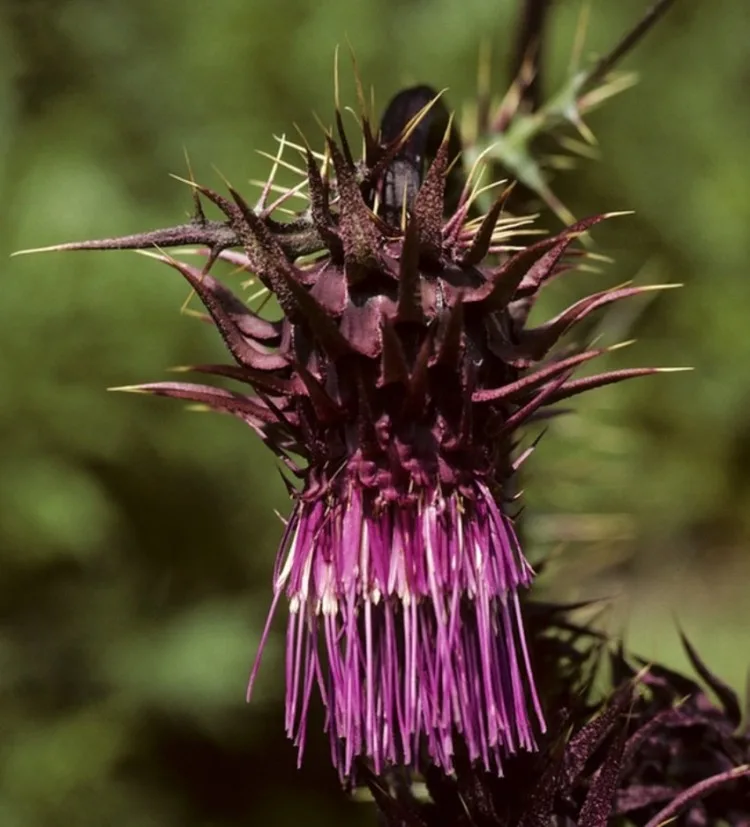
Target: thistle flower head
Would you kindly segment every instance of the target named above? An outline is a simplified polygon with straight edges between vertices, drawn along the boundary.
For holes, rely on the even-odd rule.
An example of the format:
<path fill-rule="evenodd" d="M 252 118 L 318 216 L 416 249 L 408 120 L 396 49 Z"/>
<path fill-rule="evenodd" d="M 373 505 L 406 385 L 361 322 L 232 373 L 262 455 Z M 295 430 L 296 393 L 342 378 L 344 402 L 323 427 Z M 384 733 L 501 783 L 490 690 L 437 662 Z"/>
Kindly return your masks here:
<path fill-rule="evenodd" d="M 572 371 L 604 350 L 559 348 L 559 339 L 593 311 L 647 289 L 625 286 L 588 296 L 537 327 L 527 321 L 543 285 L 575 264 L 574 241 L 607 216 L 592 217 L 522 249 L 513 240 L 529 220 L 503 215 L 503 193 L 485 215 L 474 215 L 479 176 L 473 167 L 462 187 L 456 134 L 444 106 L 426 86 L 397 95 L 386 111 L 377 135 L 364 108 L 361 118 L 362 158 L 355 158 L 337 112 L 338 139 L 328 133 L 322 155 L 298 146 L 304 160 L 303 182 L 269 206 L 273 175 L 255 208 L 230 186 L 229 198 L 192 181 L 197 212 L 187 225 L 121 238 L 65 245 L 56 249 L 150 249 L 199 244 L 205 249 L 207 265 L 201 270 L 161 253 L 150 253 L 182 275 L 203 302 L 235 364 L 195 366 L 195 372 L 237 381 L 242 391 L 180 381 L 141 385 L 137 390 L 200 403 L 244 420 L 300 480 L 274 572 L 274 608 L 283 597 L 288 601 L 286 728 L 303 752 L 309 703 L 316 692 L 324 702 L 333 760 L 343 778 L 352 774 L 355 758 L 366 757 L 378 773 L 385 764 L 418 765 L 425 754 L 434 765 L 450 772 L 459 742 L 469 761 L 496 772 L 507 755 L 533 750 L 544 725 L 526 645 L 518 593 L 533 579 L 507 512 L 511 476 L 531 449 L 517 454 L 516 431 L 554 403 L 585 390 L 654 370 L 642 369 L 571 379 Z M 258 314 L 208 271 L 219 258 L 247 272 L 276 297 L 282 315 L 274 320 Z M 306 186 L 307 207 L 285 222 L 274 211 Z M 222 221 L 205 218 L 204 201 L 220 209 Z"/>

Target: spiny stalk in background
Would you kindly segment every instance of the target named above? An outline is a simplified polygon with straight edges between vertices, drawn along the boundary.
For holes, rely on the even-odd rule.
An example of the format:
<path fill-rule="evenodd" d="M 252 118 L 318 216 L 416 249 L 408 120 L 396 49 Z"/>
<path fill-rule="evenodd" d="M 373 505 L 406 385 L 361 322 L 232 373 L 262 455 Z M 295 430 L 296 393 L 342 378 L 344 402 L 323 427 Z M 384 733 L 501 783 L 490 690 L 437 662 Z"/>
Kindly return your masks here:
<path fill-rule="evenodd" d="M 637 78 L 633 73 L 613 73 L 618 64 L 673 5 L 674 0 L 656 0 L 638 21 L 608 53 L 586 66 L 581 60 L 591 1 L 583 0 L 576 39 L 572 50 L 568 76 L 551 96 L 544 98 L 542 67 L 544 51 L 543 33 L 554 5 L 550 0 L 523 0 L 510 69 L 511 85 L 500 102 L 494 101 L 492 95 L 489 51 L 484 49 L 480 57 L 478 94 L 475 103 L 469 106 L 462 124 L 466 158 L 470 164 L 478 157 L 485 157 L 489 176 L 494 179 L 508 175 L 523 185 L 510 205 L 512 209 L 526 211 L 530 209 L 529 193 L 541 200 L 565 224 L 576 220 L 551 188 L 550 170 L 556 167 L 567 169 L 573 166 L 576 156 L 590 157 L 597 140 L 583 119 L 586 114 L 634 84 Z M 538 143 L 543 138 L 556 147 L 553 153 L 543 151 Z M 485 209 L 488 205 L 486 197 L 481 202 Z"/>

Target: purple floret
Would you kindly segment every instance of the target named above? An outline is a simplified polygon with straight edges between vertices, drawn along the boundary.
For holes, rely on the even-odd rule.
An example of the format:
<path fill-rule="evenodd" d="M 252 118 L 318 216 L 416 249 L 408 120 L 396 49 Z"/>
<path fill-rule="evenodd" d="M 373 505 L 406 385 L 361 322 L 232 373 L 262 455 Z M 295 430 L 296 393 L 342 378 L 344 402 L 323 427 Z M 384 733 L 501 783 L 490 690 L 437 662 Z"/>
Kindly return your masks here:
<path fill-rule="evenodd" d="M 286 667 L 286 731 L 303 751 L 310 698 L 317 684 L 325 705 L 334 763 L 343 777 L 351 775 L 354 757 L 369 756 L 378 773 L 386 763 L 418 765 L 422 748 L 433 763 L 452 771 L 455 734 L 464 738 L 470 757 L 497 772 L 505 755 L 535 748 L 535 728 L 545 728 L 531 673 L 517 591 L 530 585 L 533 573 L 521 551 L 509 518 L 500 511 L 486 485 L 477 481 L 471 498 L 457 491 L 447 497 L 434 490 L 404 502 L 381 502 L 374 491 L 341 484 L 341 498 L 300 500 L 288 526 L 276 566 L 274 607 L 283 591 L 289 602 Z"/>

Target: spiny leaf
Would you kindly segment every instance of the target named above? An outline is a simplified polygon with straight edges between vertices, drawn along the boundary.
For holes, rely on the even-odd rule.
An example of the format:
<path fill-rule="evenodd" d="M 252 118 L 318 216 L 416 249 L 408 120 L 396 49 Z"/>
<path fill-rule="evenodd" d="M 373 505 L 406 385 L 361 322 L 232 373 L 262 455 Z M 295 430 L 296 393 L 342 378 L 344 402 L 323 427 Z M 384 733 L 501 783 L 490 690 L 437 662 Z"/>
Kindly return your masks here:
<path fill-rule="evenodd" d="M 300 362 L 295 363 L 295 370 L 305 387 L 309 398 L 320 422 L 325 423 L 329 423 L 339 418 L 342 413 L 342 409 L 328 394 L 323 386 Z"/>
<path fill-rule="evenodd" d="M 378 254 L 381 238 L 374 221 L 374 217 L 363 198 L 352 168 L 342 156 L 336 144 L 328 137 L 327 143 L 334 167 L 340 202 L 339 219 L 339 236 L 343 247 L 347 278 L 352 282 L 357 282 L 372 268 L 378 266 Z"/>
<path fill-rule="evenodd" d="M 575 380 L 565 384 L 549 397 L 547 404 L 554 404 L 590 390 L 621 382 L 629 379 L 672 371 L 676 369 L 652 368 L 633 368 L 608 372 Z"/>
<path fill-rule="evenodd" d="M 571 243 L 594 226 L 609 217 L 609 214 L 600 214 L 582 220 L 568 228 L 558 236 L 560 243 L 532 265 L 524 276 L 519 285 L 514 298 L 525 298 L 534 295 L 543 284 L 554 272 L 555 267 Z"/>
<path fill-rule="evenodd" d="M 525 355 L 533 359 L 541 359 L 568 329 L 588 316 L 596 310 L 609 304 L 646 293 L 654 290 L 671 289 L 681 285 L 650 285 L 641 287 L 627 287 L 602 291 L 578 301 L 554 318 L 536 328 L 524 330 L 520 336 L 518 350 L 520 355 Z"/>
<path fill-rule="evenodd" d="M 10 255 L 15 256 L 47 252 L 98 250 L 129 250 L 156 248 L 168 248 L 180 246 L 200 245 L 219 250 L 241 245 L 235 231 L 225 222 L 209 221 L 184 224 L 169 228 L 104 239 L 66 243 L 18 251 Z"/>
<path fill-rule="evenodd" d="M 558 361 L 537 370 L 515 381 L 494 389 L 482 389 L 474 392 L 471 400 L 477 403 L 493 401 L 506 398 L 510 398 L 518 394 L 531 389 L 561 373 L 566 371 L 600 355 L 608 352 L 607 347 L 595 350 L 586 351 Z"/>
<path fill-rule="evenodd" d="M 444 312 L 439 320 L 439 324 L 437 340 L 437 355 L 434 359 L 435 363 L 454 370 L 458 368 L 462 347 L 464 320 L 464 307 L 460 297 L 450 311 Z"/>
<path fill-rule="evenodd" d="M 568 782 L 571 786 L 580 776 L 588 760 L 604 739 L 612 730 L 623 713 L 632 702 L 634 695 L 634 688 L 635 682 L 624 685 L 618 688 L 611 697 L 607 706 L 598 716 L 591 721 L 570 740 L 565 756 L 565 771 Z"/>
<path fill-rule="evenodd" d="M 537 412 L 540 407 L 549 403 L 548 401 L 552 396 L 565 382 L 572 375 L 570 370 L 541 390 L 527 403 L 520 408 L 507 418 L 503 424 L 502 431 L 505 435 L 510 433 Z"/>
<path fill-rule="evenodd" d="M 494 231 L 503 208 L 513 188 L 509 186 L 498 196 L 493 205 L 484 218 L 474 238 L 470 247 L 464 255 L 461 262 L 462 266 L 469 267 L 478 265 L 484 260 L 488 253 L 491 245 Z"/>
<path fill-rule="evenodd" d="M 483 301 L 488 308 L 499 309 L 505 307 L 515 296 L 525 278 L 527 282 L 527 290 L 535 283 L 539 284 L 547 277 L 569 245 L 591 227 L 613 214 L 603 214 L 584 219 L 570 226 L 560 234 L 540 241 L 518 252 L 491 274 L 487 284 L 467 296 L 467 301 Z M 549 257 L 544 257 L 545 253 L 553 250 Z M 529 276 L 533 269 L 533 275 Z"/>
<path fill-rule="evenodd" d="M 418 220 L 420 229 L 419 240 L 419 248 L 421 253 L 429 259 L 435 260 L 439 257 L 442 249 L 442 228 L 445 205 L 445 174 L 448 163 L 448 143 L 447 135 L 441 144 L 435 157 L 417 193 L 413 209 L 413 217 Z"/>
<path fill-rule="evenodd" d="M 301 383 L 295 378 L 286 379 L 268 371 L 260 371 L 234 365 L 216 364 L 200 364 L 198 365 L 182 366 L 170 369 L 172 372 L 183 373 L 197 373 L 228 378 L 238 382 L 249 384 L 267 394 L 274 394 L 280 396 L 288 396 L 298 392 Z"/>
<path fill-rule="evenodd" d="M 112 388 L 109 390 L 157 395 L 199 403 L 217 411 L 228 412 L 248 419 L 259 425 L 277 422 L 277 417 L 264 405 L 251 397 L 219 388 L 190 383 L 162 382 Z"/>
<path fill-rule="evenodd" d="M 270 352 L 252 343 L 251 339 L 254 329 L 268 334 L 270 324 L 254 314 L 221 283 L 209 275 L 201 272 L 187 264 L 166 256 L 150 254 L 148 255 L 167 264 L 177 271 L 187 280 L 207 309 L 225 343 L 238 364 L 244 367 L 260 370 L 276 370 L 287 366 L 287 359 L 280 352 Z"/>
<path fill-rule="evenodd" d="M 378 386 L 385 386 L 389 384 L 398 383 L 407 384 L 409 377 L 409 369 L 400 338 L 391 321 L 385 319 L 382 330 L 381 370 L 378 380 Z"/>
<path fill-rule="evenodd" d="M 697 783 L 675 796 L 672 801 L 650 820 L 646 823 L 645 827 L 661 827 L 667 824 L 683 810 L 690 803 L 703 798 L 713 791 L 744 777 L 750 777 L 750 766 L 741 766 L 717 774 Z"/>
<path fill-rule="evenodd" d="M 738 697 L 732 688 L 725 683 L 709 669 L 699 656 L 697 652 L 681 629 L 679 633 L 682 644 L 693 667 L 698 674 L 718 697 L 730 722 L 735 726 L 739 726 L 742 719 L 742 712 Z"/>
<path fill-rule="evenodd" d="M 603 764 L 597 773 L 589 789 L 579 815 L 578 827 L 607 827 L 613 812 L 618 785 L 627 729 L 622 723 L 614 743 L 608 750 Z"/>
<path fill-rule="evenodd" d="M 424 322 L 424 316 L 421 292 L 421 278 L 419 266 L 421 229 L 420 220 L 415 212 L 408 223 L 401 251 L 399 263 L 399 274 L 397 316 L 398 321 L 420 323 Z"/>
<path fill-rule="evenodd" d="M 311 216 L 317 230 L 330 253 L 334 261 L 343 261 L 343 248 L 341 240 L 335 230 L 335 226 L 329 204 L 329 192 L 327 184 L 324 182 L 316 161 L 309 147 L 307 147 L 306 158 L 309 189 Z"/>

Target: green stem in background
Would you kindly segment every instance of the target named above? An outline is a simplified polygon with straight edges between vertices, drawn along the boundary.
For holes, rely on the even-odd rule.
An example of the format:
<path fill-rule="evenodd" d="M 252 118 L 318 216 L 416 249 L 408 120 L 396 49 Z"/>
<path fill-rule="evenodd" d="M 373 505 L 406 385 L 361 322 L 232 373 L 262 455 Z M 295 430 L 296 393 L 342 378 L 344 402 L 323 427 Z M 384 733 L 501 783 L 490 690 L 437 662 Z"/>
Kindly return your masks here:
<path fill-rule="evenodd" d="M 476 140 L 466 148 L 466 164 L 470 169 L 481 154 L 542 199 L 564 223 L 571 223 L 575 218 L 551 190 L 544 158 L 539 158 L 533 143 L 543 135 L 558 137 L 560 129 L 572 124 L 587 143 L 595 143 L 594 136 L 582 120 L 582 115 L 635 83 L 634 74 L 610 75 L 616 66 L 668 10 L 675 0 L 657 0 L 609 52 L 587 68 L 581 69 L 576 48 L 569 76 L 558 91 L 537 109 L 539 60 L 545 4 L 535 0 L 527 0 L 521 19 L 519 41 L 513 65 L 518 67 L 514 81 L 494 117 L 482 119 Z M 579 28 L 583 34 L 586 14 L 584 10 Z M 526 55 L 519 62 L 519 55 Z"/>

